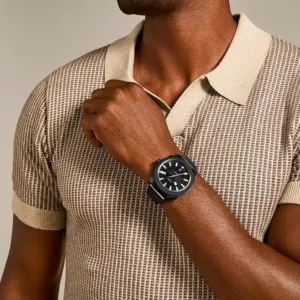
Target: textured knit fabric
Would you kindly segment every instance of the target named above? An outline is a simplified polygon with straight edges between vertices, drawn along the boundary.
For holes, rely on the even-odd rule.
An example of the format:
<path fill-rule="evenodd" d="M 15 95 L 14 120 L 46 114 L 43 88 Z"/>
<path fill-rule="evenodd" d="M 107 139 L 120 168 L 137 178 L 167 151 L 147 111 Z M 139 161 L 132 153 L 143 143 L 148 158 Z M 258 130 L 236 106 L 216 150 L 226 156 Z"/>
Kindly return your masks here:
<path fill-rule="evenodd" d="M 177 300 L 216 299 L 212 292 L 181 245 L 160 205 L 154 204 L 146 194 L 147 183 L 125 167 L 114 160 L 104 147 L 94 148 L 85 140 L 80 124 L 81 107 L 84 100 L 90 97 L 93 90 L 104 86 L 105 81 L 111 78 L 133 80 L 132 75 L 135 39 L 142 28 L 141 22 L 130 35 L 110 45 L 93 51 L 69 63 L 50 74 L 33 90 L 22 110 L 15 134 L 13 176 L 13 211 L 20 220 L 32 227 L 47 230 L 58 230 L 66 227 L 66 275 L 65 300 L 140 300 L 151 299 Z M 193 82 L 171 109 L 162 99 L 152 94 L 153 98 L 163 109 L 169 129 L 176 145 L 195 162 L 201 175 L 217 192 L 239 221 L 254 239 L 262 241 L 278 203 L 300 203 L 300 49 L 266 33 L 254 26 L 244 14 L 237 16 L 239 23 L 237 32 L 225 56 L 216 69 Z"/>

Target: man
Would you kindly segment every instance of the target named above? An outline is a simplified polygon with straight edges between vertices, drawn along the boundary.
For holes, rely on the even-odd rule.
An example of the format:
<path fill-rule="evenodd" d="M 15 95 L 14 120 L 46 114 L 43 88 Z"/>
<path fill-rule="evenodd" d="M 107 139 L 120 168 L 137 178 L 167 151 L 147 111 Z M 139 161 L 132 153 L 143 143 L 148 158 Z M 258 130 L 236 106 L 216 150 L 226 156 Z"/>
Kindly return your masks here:
<path fill-rule="evenodd" d="M 300 49 L 270 35 L 255 26 L 245 14 L 231 15 L 228 0 L 165 0 L 119 0 L 120 9 L 127 14 L 139 14 L 147 16 L 129 35 L 105 47 L 93 51 L 60 68 L 45 78 L 31 94 L 20 116 L 15 137 L 13 180 L 13 202 L 14 220 L 11 247 L 0 289 L 0 300 L 39 299 L 57 299 L 64 258 L 66 257 L 66 276 L 65 299 L 243 299 L 300 299 L 300 92 Z"/>

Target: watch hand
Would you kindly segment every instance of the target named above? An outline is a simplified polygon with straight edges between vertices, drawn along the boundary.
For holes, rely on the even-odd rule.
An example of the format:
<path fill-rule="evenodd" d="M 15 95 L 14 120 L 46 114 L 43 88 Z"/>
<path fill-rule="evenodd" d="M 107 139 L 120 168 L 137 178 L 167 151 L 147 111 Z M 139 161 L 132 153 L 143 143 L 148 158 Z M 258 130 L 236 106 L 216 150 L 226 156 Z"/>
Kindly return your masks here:
<path fill-rule="evenodd" d="M 184 175 L 188 175 L 188 173 L 182 173 L 180 174 L 179 174 L 168 176 L 170 179 L 170 177 L 174 177 Z"/>

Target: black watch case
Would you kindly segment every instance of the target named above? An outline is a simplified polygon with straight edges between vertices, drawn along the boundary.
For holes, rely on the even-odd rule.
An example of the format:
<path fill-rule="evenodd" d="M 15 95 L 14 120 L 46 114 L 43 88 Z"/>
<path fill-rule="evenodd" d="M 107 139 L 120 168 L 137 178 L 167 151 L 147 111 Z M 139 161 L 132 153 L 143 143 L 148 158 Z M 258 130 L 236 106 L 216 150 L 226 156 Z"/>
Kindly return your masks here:
<path fill-rule="evenodd" d="M 149 182 L 148 195 L 156 202 L 161 202 L 165 200 L 169 200 L 174 199 L 184 194 L 189 190 L 192 185 L 194 181 L 197 168 L 193 162 L 185 155 L 172 155 L 162 159 L 157 160 L 150 179 Z"/>

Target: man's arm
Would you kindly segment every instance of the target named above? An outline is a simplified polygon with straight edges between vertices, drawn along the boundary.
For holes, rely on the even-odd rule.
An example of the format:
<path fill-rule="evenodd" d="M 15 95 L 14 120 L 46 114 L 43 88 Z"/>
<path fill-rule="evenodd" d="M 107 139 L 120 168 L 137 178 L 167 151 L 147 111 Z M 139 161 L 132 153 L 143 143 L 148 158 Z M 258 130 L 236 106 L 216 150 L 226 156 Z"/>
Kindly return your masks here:
<path fill-rule="evenodd" d="M 65 230 L 51 231 L 41 230 L 35 229 L 24 224 L 14 215 L 12 236 L 10 249 L 6 265 L 0 285 L 0 300 L 42 300 L 40 299 L 50 300 L 58 299 L 59 286 L 63 268 L 64 258 L 64 250 Z"/>
<path fill-rule="evenodd" d="M 269 245 L 255 239 L 247 232 L 214 189 L 198 173 L 195 182 L 189 191 L 179 199 L 166 202 L 161 204 L 176 234 L 197 268 L 219 300 L 278 300 L 300 300 L 300 287 L 299 240 L 298 233 L 300 229 L 299 206 L 289 206 L 289 208 L 279 208 L 272 224 L 268 235 Z M 183 154 L 175 144 L 168 130 L 165 118 L 160 109 L 141 87 L 135 84 L 117 80 L 106 81 L 105 88 L 93 91 L 91 98 L 84 101 L 81 123 L 86 139 L 94 146 L 98 146 L 102 144 L 113 157 L 147 182 L 153 169 L 153 162 L 160 158 L 175 154 Z M 285 194 L 285 199 L 281 199 L 280 203 L 286 203 L 288 195 L 298 195 L 293 189 Z M 295 160 L 294 177 L 298 178 L 298 160 Z M 129 118 L 134 113 L 135 121 Z M 282 255 L 278 248 L 285 250 Z M 284 227 L 279 233 L 278 227 Z M 286 238 L 287 232 L 290 237 Z M 296 198 L 295 203 L 300 199 Z"/>
<path fill-rule="evenodd" d="M 173 228 L 179 239 L 201 274 L 208 283 L 212 290 L 220 300 L 234 299 L 245 300 L 262 299 L 266 300 L 285 299 L 293 300 L 300 299 L 300 206 L 284 204 L 277 209 L 267 236 L 267 245 L 251 237 L 242 226 L 227 207 L 217 193 L 206 183 L 202 177 L 198 174 L 193 186 L 185 195 L 174 201 L 166 202 L 161 204 Z"/>
<path fill-rule="evenodd" d="M 300 265 L 300 205 L 287 204 L 283 204 L 278 206 L 268 230 L 265 241 L 267 244 L 280 253 L 299 263 Z"/>

